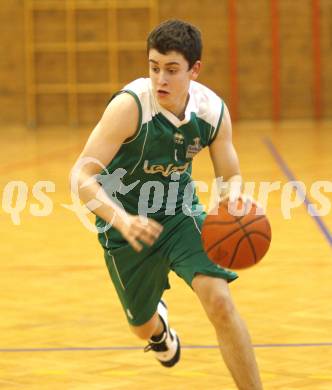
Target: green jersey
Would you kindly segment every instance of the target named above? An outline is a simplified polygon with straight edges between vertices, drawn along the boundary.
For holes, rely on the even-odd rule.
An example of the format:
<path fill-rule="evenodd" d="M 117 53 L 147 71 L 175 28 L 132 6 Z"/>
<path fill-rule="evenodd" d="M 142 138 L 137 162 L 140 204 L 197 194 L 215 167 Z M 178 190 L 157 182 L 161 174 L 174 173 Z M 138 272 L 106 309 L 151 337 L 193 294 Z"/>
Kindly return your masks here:
<path fill-rule="evenodd" d="M 132 95 L 136 100 L 139 110 L 139 123 L 135 134 L 124 142 L 112 161 L 100 175 L 106 193 L 129 213 L 134 215 L 143 214 L 162 223 L 163 219 L 181 212 L 195 209 L 199 204 L 191 177 L 193 157 L 205 147 L 210 145 L 216 137 L 222 119 L 224 108 L 224 103 L 213 91 L 197 82 L 191 81 L 189 89 L 189 98 L 182 121 L 159 104 L 153 93 L 150 78 L 140 78 L 130 83 L 115 95 L 126 92 Z M 120 234 L 112 226 L 98 236 L 103 246 L 108 249 L 120 244 L 123 239 Z M 114 186 L 107 186 L 107 178 L 120 171 Z M 105 221 L 97 216 L 96 223 L 99 229 L 108 225 Z"/>

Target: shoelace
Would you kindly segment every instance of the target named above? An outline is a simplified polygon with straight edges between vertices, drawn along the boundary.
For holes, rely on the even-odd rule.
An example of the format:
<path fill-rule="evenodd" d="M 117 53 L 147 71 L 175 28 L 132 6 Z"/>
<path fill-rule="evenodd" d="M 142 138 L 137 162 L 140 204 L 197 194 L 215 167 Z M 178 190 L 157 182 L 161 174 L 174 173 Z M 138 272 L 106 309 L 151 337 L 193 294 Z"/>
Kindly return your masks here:
<path fill-rule="evenodd" d="M 160 352 L 167 351 L 168 349 L 165 342 L 167 337 L 167 332 L 164 332 L 164 334 L 161 340 L 156 342 L 151 340 L 150 341 L 148 345 L 144 347 L 144 352 L 147 352 L 151 350 L 158 352 Z"/>

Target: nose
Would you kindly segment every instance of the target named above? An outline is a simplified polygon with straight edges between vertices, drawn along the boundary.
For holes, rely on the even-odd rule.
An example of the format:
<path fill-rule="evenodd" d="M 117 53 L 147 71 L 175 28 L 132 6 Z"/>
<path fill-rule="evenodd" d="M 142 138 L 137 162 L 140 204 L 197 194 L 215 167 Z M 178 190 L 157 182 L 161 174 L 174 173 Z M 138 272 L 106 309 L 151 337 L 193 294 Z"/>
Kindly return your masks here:
<path fill-rule="evenodd" d="M 167 83 L 167 79 L 165 73 L 166 72 L 160 71 L 158 75 L 158 84 L 159 86 L 163 86 L 167 85 L 168 81 Z"/>

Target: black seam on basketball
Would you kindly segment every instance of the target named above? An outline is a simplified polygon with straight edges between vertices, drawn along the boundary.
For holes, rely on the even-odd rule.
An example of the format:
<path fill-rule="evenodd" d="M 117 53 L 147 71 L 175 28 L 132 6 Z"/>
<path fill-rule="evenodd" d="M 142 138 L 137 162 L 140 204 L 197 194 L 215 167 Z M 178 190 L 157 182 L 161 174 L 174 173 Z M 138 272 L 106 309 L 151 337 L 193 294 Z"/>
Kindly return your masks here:
<path fill-rule="evenodd" d="M 232 221 L 210 221 L 204 222 L 204 226 L 219 225 L 227 225 L 235 223 L 239 221 L 239 219 L 235 219 Z"/>
<path fill-rule="evenodd" d="M 252 231 L 245 233 L 249 235 L 250 235 L 254 233 L 254 234 L 259 235 L 266 239 L 267 241 L 271 241 L 271 237 L 270 236 L 265 234 L 258 230 L 257 231 L 255 230 L 250 230 Z"/>
<path fill-rule="evenodd" d="M 204 221 L 204 226 L 221 225 L 226 225 L 233 224 L 237 222 L 239 222 L 246 216 L 251 214 L 245 214 L 245 215 L 239 218 L 232 221 Z M 257 221 L 266 216 L 264 215 L 260 215 L 253 221 Z"/>
<path fill-rule="evenodd" d="M 249 232 L 244 234 L 238 242 L 235 248 L 235 251 L 229 264 L 228 263 L 228 268 L 231 268 L 234 262 L 236 254 L 237 254 L 238 247 L 239 247 L 241 242 L 246 238 L 249 238 L 246 236 L 248 236 L 254 233 L 263 237 L 268 241 L 270 241 L 270 237 L 259 231 L 251 231 Z M 255 262 L 256 264 L 256 261 Z"/>
<path fill-rule="evenodd" d="M 224 208 L 227 212 L 228 213 L 232 215 L 229 211 L 228 203 L 226 204 L 222 203 L 221 206 L 225 207 Z M 248 214 L 243 214 L 245 215 L 238 216 L 234 216 L 236 220 L 237 221 L 242 219 Z"/>
<path fill-rule="evenodd" d="M 253 230 L 251 231 L 246 233 L 242 236 L 244 237 L 248 235 L 250 236 L 252 234 L 258 235 L 267 240 L 267 241 L 271 241 L 271 236 L 265 234 L 258 230 Z M 209 249 L 205 251 L 208 253 L 212 250 L 210 249 L 214 249 L 215 244 Z M 221 241 L 218 241 L 219 244 Z M 227 238 L 229 237 L 225 237 L 225 239 Z M 224 239 L 221 240 L 223 241 Z"/>
<path fill-rule="evenodd" d="M 244 234 L 248 240 L 249 242 L 249 244 L 253 253 L 254 257 L 254 263 L 258 262 L 257 261 L 257 255 L 253 244 L 249 236 L 249 235 L 245 229 L 245 226 L 243 226 L 240 220 L 239 223 L 244 233 Z"/>
<path fill-rule="evenodd" d="M 236 255 L 238 251 L 238 249 L 241 243 L 246 237 L 245 234 L 244 237 L 243 235 L 239 241 L 238 241 L 234 251 L 233 255 L 229 264 L 228 263 L 228 268 L 231 268 L 234 262 Z"/>
<path fill-rule="evenodd" d="M 238 241 L 241 242 L 244 238 L 248 238 L 249 240 L 249 236 L 252 234 L 255 234 L 261 236 L 266 239 L 266 240 L 270 242 L 271 239 L 272 238 L 267 235 L 258 231 L 251 231 L 249 232 L 244 234 L 244 236 Z M 228 267 L 231 267 L 234 261 L 233 259 Z M 255 256 L 255 264 L 257 263 L 256 258 Z"/>
<path fill-rule="evenodd" d="M 221 239 L 210 246 L 210 247 L 206 249 L 206 252 L 208 252 L 214 248 L 216 246 L 228 238 L 239 230 L 238 226 L 236 229 L 237 230 L 234 230 Z M 256 218 L 256 219 L 249 222 L 244 225 L 243 226 L 246 227 L 255 222 L 264 218 L 266 217 L 263 215 Z M 240 223 L 240 227 L 242 228 L 242 225 Z"/>
<path fill-rule="evenodd" d="M 232 224 L 238 221 L 239 221 L 244 218 L 244 217 L 249 214 L 245 214 L 240 216 L 234 216 L 230 213 L 229 213 L 228 206 L 221 204 L 221 206 L 231 215 L 235 218 L 233 221 L 213 221 L 209 222 L 205 221 L 204 224 L 206 226 L 208 226 L 216 224 L 221 224 L 223 225 Z"/>
<path fill-rule="evenodd" d="M 235 219 L 233 220 L 235 221 L 227 222 L 226 221 L 224 222 L 225 224 L 232 223 L 237 222 L 237 221 L 242 219 L 246 215 L 237 216 L 235 215 L 234 217 L 230 212 L 229 214 L 228 205 L 226 205 L 222 203 L 220 206 L 224 208 L 228 214 L 232 215 Z M 210 225 L 208 224 L 212 224 L 215 222 L 210 222 L 206 224 Z"/>

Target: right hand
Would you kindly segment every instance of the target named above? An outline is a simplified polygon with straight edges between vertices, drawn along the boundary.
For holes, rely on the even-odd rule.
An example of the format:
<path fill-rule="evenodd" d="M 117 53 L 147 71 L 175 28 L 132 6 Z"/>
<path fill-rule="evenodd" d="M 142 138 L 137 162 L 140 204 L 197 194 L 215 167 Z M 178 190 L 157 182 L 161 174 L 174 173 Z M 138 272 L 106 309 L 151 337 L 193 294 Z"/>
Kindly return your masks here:
<path fill-rule="evenodd" d="M 119 228 L 119 230 L 122 235 L 128 242 L 132 246 L 135 251 L 139 252 L 143 249 L 143 245 L 138 241 L 140 241 L 150 246 L 157 240 L 163 229 L 162 225 L 152 219 L 140 216 L 128 215 L 123 222 Z"/>

